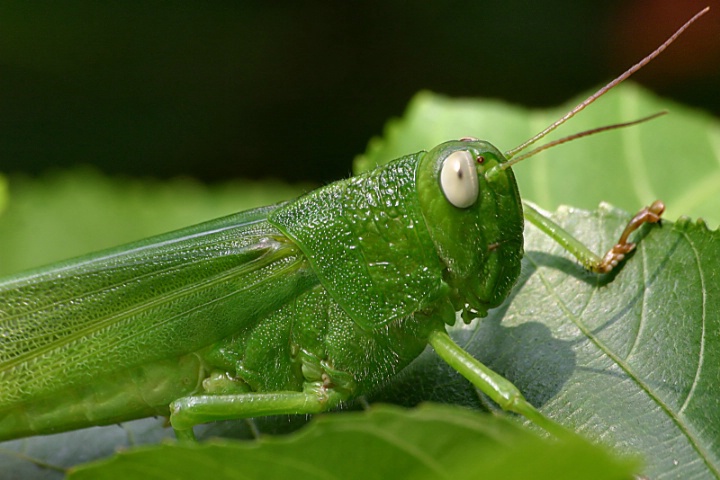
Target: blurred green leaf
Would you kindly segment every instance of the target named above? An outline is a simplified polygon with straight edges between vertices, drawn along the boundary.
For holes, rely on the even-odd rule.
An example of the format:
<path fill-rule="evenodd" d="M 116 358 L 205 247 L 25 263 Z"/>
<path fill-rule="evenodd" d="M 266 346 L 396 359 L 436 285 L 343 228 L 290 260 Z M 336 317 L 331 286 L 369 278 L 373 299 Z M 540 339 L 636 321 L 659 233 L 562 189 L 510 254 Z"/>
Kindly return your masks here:
<path fill-rule="evenodd" d="M 641 245 L 614 276 L 599 277 L 587 273 L 547 238 L 528 226 L 523 274 L 512 296 L 487 319 L 453 329 L 452 335 L 473 354 L 515 382 L 534 405 L 556 420 L 625 454 L 642 454 L 649 478 L 720 478 L 720 298 L 718 274 L 720 239 L 703 225 L 684 221 L 643 229 Z M 529 160 L 515 169 L 523 194 L 549 210 L 561 202 L 594 209 L 601 198 L 633 210 L 657 196 L 669 203 L 668 219 L 681 214 L 702 215 L 717 223 L 718 177 L 718 123 L 701 113 L 673 106 L 631 87 L 604 99 L 572 121 L 572 132 L 641 116 L 668 107 L 673 114 L 645 125 L 574 142 Z M 0 270 L 4 273 L 126 241 L 298 194 L 301 189 L 263 185 L 238 185 L 209 189 L 185 180 L 168 184 L 109 180 L 96 174 L 61 175 L 42 181 L 11 181 L 9 208 L 0 218 Z M 390 123 L 385 140 L 374 140 L 360 167 L 467 134 L 484 137 L 508 149 L 545 126 L 560 114 L 531 112 L 494 102 L 475 100 L 450 100 L 423 94 L 414 100 L 405 119 Z M 160 437 L 171 435 L 158 419 L 10 442 L 0 447 L 17 452 L 0 458 L 3 474 L 12 478 L 58 478 L 53 472 L 39 469 L 17 455 L 25 455 L 64 467 L 107 456 L 114 446 L 157 442 Z M 428 400 L 486 409 L 490 403 L 428 351 L 372 398 L 409 406 Z M 554 217 L 599 253 L 613 244 L 629 214 L 605 206 L 593 212 L 563 208 Z M 261 432 L 285 432 L 304 423 L 304 417 L 258 419 Z M 245 421 L 200 427 L 201 434 L 252 435 Z M 626 172 L 645 164 L 647 177 Z M 670 118 L 673 125 L 653 131 Z M 651 162 L 635 164 L 637 158 L 653 158 Z"/>
<path fill-rule="evenodd" d="M 7 180 L 4 175 L 0 175 L 0 216 L 5 209 L 8 201 L 8 191 Z"/>
<path fill-rule="evenodd" d="M 513 167 L 523 197 L 551 210 L 563 204 L 592 210 L 603 200 L 627 211 L 634 211 L 658 198 L 667 204 L 666 218 L 673 220 L 681 215 L 704 218 L 710 225 L 718 226 L 720 219 L 720 122 L 706 113 L 671 102 L 631 84 L 623 84 L 602 98 L 539 143 L 596 127 L 633 120 L 664 110 L 670 114 L 644 124 L 580 139 L 548 150 Z M 355 160 L 356 173 L 409 153 L 429 149 L 444 141 L 470 136 L 490 141 L 502 151 L 514 148 L 562 116 L 587 95 L 579 97 L 560 107 L 544 110 L 531 110 L 487 99 L 453 99 L 423 91 L 411 101 L 403 118 L 389 122 L 382 138 L 372 139 L 367 152 Z"/>
<path fill-rule="evenodd" d="M 237 181 L 209 187 L 191 179 L 181 178 L 165 182 L 147 179 L 109 178 L 91 169 L 80 169 L 71 171 L 49 174 L 39 180 L 16 176 L 10 178 L 8 208 L 0 217 L 0 275 L 6 275 L 26 269 L 176 229 L 232 213 L 293 198 L 312 188 L 308 185 L 290 186 L 280 182 L 259 182 Z M 0 182 L 0 206 L 2 203 L 2 186 Z"/>
<path fill-rule="evenodd" d="M 254 442 L 213 441 L 200 446 L 167 445 L 139 448 L 93 464 L 77 468 L 68 476 L 71 480 L 129 478 L 159 479 L 182 478 L 212 478 L 216 479 L 253 478 L 374 479 L 402 478 L 421 479 L 528 479 L 630 479 L 638 464 L 628 459 L 616 459 L 605 450 L 578 437 L 549 442 L 503 419 L 445 406 L 425 405 L 410 411 L 388 406 L 376 406 L 364 413 L 354 412 L 320 416 L 306 428 L 285 438 L 263 437 Z"/>

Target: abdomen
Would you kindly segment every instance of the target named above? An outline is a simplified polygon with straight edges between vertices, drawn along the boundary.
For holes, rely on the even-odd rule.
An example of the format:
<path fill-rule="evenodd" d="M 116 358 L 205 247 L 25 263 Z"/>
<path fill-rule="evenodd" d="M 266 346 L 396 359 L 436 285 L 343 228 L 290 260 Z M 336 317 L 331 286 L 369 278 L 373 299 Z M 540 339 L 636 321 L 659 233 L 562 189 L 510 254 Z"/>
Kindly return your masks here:
<path fill-rule="evenodd" d="M 50 395 L 19 402 L 12 407 L 0 412 L 0 441 L 26 436 L 53 433 L 99 425 L 107 425 L 157 415 L 168 416 L 168 404 L 179 397 L 192 394 L 198 390 L 204 374 L 204 369 L 197 355 L 191 354 L 175 359 L 167 359 L 132 368 L 115 371 L 110 374 L 97 377 L 93 382 L 57 390 Z"/>
<path fill-rule="evenodd" d="M 240 328 L 264 316 L 317 283 L 299 250 L 264 219 L 267 208 L 239 214 L 55 265 L 0 282 L 0 438 L 8 438 L 60 428 L 68 429 L 163 413 L 166 403 L 194 391 L 200 367 L 187 355 L 233 334 Z M 47 423 L 41 418 L 58 418 Z"/>

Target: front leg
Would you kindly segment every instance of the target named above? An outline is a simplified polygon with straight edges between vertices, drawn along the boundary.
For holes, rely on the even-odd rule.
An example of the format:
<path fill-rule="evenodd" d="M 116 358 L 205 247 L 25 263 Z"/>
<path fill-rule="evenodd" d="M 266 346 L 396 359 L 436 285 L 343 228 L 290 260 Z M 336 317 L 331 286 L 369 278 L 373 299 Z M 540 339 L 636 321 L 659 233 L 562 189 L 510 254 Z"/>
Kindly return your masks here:
<path fill-rule="evenodd" d="M 578 259 L 584 267 L 596 273 L 608 273 L 615 267 L 635 248 L 636 244 L 628 241 L 629 235 L 645 223 L 659 223 L 665 208 L 663 202 L 657 200 L 650 205 L 640 210 L 628 223 L 618 241 L 604 256 L 600 257 L 591 251 L 581 242 L 557 224 L 544 215 L 531 204 L 527 202 L 523 202 L 524 215 L 526 219 L 558 243 L 566 250 Z"/>

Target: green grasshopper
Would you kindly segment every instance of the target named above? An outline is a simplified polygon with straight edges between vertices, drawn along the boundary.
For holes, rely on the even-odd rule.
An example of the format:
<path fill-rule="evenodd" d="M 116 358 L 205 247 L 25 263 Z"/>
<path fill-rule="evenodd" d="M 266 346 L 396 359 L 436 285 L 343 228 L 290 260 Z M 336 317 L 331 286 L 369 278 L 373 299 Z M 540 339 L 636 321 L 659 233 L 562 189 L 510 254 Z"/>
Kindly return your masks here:
<path fill-rule="evenodd" d="M 602 275 L 616 267 L 635 246 L 628 236 L 643 224 L 659 222 L 664 206 L 659 200 L 635 215 L 614 247 L 601 258 L 529 204 L 522 202 L 511 166 L 551 146 L 605 130 L 632 125 L 656 116 L 581 132 L 518 155 L 653 59 L 706 10 L 697 14 L 651 54 L 533 138 L 504 154 L 487 142 L 467 137 L 407 156 L 359 176 L 325 186 L 289 202 L 239 213 L 184 229 L 34 270 L 0 281 L 0 440 L 109 424 L 155 415 L 167 416 L 179 439 L 194 439 L 193 426 L 210 421 L 284 414 L 310 414 L 329 410 L 353 398 L 372 392 L 411 362 L 430 344 L 438 355 L 505 410 L 521 414 L 552 433 L 562 434 L 563 428 L 537 411 L 511 383 L 482 364 L 452 341 L 445 330 L 460 316 L 466 323 L 504 302 L 520 273 L 525 218 L 563 246 L 587 268 Z"/>

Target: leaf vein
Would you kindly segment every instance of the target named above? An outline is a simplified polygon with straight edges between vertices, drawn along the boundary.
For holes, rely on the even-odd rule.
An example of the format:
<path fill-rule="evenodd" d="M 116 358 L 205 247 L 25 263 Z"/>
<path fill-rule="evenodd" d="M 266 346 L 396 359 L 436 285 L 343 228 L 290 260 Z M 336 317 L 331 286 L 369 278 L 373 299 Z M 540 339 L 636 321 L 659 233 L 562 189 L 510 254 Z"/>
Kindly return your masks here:
<path fill-rule="evenodd" d="M 720 470 L 714 465 L 710 461 L 708 452 L 703 448 L 700 441 L 681 420 L 678 413 L 674 412 L 669 405 L 665 402 L 631 369 L 630 365 L 617 355 L 586 326 L 584 322 L 571 311 L 566 303 L 560 296 L 536 263 L 531 258 L 530 260 L 537 268 L 536 272 L 545 288 L 567 318 L 579 329 L 581 333 L 624 372 L 653 402 L 661 408 L 703 460 L 708 469 L 712 471 L 716 478 L 720 478 Z M 693 250 L 697 253 L 693 244 Z"/>
<path fill-rule="evenodd" d="M 695 392 L 700 379 L 701 374 L 704 363 L 704 355 L 706 336 L 706 326 L 707 300 L 706 283 L 698 251 L 695 245 L 689 237 L 686 232 L 683 232 L 683 236 L 687 241 L 691 248 L 697 266 L 701 284 L 702 300 L 702 316 L 700 346 L 700 350 L 698 356 L 698 362 L 693 382 L 686 398 L 678 412 L 678 415 L 683 414 Z"/>
<path fill-rule="evenodd" d="M 412 457 L 422 464 L 433 473 L 436 478 L 448 478 L 448 477 L 443 465 L 426 452 L 422 450 L 415 445 L 396 435 L 384 430 L 376 428 L 372 426 L 365 428 L 361 426 L 355 426 L 355 431 L 363 431 L 376 437 L 378 440 L 382 440 Z"/>
<path fill-rule="evenodd" d="M 634 341 L 625 359 L 627 362 L 639 346 L 641 338 L 647 324 L 647 303 L 648 299 L 647 292 L 647 288 L 642 288 L 642 296 L 640 318 L 636 332 Z M 648 280 L 647 254 L 646 250 L 641 244 L 639 253 L 642 260 L 641 267 L 642 277 L 643 281 L 642 285 L 644 286 L 648 285 L 649 279 Z"/>

